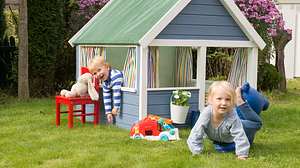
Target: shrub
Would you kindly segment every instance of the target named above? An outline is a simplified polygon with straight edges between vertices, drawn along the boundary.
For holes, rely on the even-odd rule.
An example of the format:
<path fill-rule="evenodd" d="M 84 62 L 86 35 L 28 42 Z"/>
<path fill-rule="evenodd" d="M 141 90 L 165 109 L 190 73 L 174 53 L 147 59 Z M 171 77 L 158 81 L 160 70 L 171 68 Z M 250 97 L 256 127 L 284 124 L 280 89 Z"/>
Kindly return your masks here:
<path fill-rule="evenodd" d="M 267 91 L 272 91 L 273 89 L 277 89 L 278 87 L 279 82 L 283 79 L 281 75 L 279 73 L 274 65 L 268 63 L 264 63 L 260 65 L 259 64 L 258 71 L 258 89 L 261 90 Z"/>
<path fill-rule="evenodd" d="M 1 44 L 3 37 L 4 39 L 5 27 L 5 20 L 4 13 L 3 9 L 4 9 L 5 2 L 4 0 L 0 0 L 0 42 Z"/>
<path fill-rule="evenodd" d="M 213 53 L 208 53 L 206 66 L 207 68 L 206 74 L 206 78 L 212 80 L 212 78 L 216 78 L 218 79 L 219 77 L 224 78 L 226 79 L 230 71 L 232 62 L 232 58 L 233 58 L 230 52 L 226 51 L 226 49 L 221 48 L 217 48 Z"/>
<path fill-rule="evenodd" d="M 30 95 L 35 97 L 54 95 L 55 72 L 56 68 L 55 64 L 59 54 L 63 48 L 64 37 L 63 30 L 63 26 L 64 22 L 63 13 L 64 1 L 58 0 L 49 0 L 39 1 L 30 0 L 28 3 L 28 43 L 29 61 L 28 59 L 29 67 L 29 79 Z"/>

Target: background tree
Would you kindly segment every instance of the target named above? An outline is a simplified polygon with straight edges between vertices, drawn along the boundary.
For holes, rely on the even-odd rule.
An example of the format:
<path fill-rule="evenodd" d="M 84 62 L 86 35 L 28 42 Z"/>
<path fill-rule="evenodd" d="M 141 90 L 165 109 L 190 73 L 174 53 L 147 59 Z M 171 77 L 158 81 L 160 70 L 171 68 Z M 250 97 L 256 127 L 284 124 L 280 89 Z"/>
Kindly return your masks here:
<path fill-rule="evenodd" d="M 97 12 L 101 9 L 108 0 L 91 0 L 87 1 L 75 0 L 48 0 L 40 1 L 30 0 L 24 1 L 22 0 L 20 6 L 19 14 L 15 15 L 20 17 L 16 26 L 21 34 L 18 34 L 17 47 L 20 49 L 18 63 L 13 69 L 14 74 L 7 78 L 18 80 L 18 86 L 14 86 L 21 98 L 22 97 L 29 97 L 29 91 L 31 97 L 51 96 L 55 94 L 55 91 L 68 87 L 75 79 L 76 61 L 75 48 L 73 48 L 68 44 L 68 40 Z M 4 0 L 0 0 L 2 1 L 4 6 Z M 1 24 L 5 22 L 1 20 Z M 4 27 L 0 26 L 0 30 Z M 2 38 L 3 33 L 0 33 Z"/>
<path fill-rule="evenodd" d="M 4 14 L 5 0 L 0 0 L 0 43 L 1 43 L 4 37 L 5 29 L 5 19 Z"/>
<path fill-rule="evenodd" d="M 63 14 L 64 10 L 64 1 L 60 0 L 46 0 L 40 1 L 32 0 L 28 0 L 28 15 L 29 53 L 29 76 L 30 88 L 31 96 L 37 97 L 46 96 L 52 96 L 55 92 L 54 85 L 55 87 L 55 81 L 56 61 L 63 48 L 64 34 L 63 30 L 64 20 Z M 69 65 L 65 65 L 66 67 Z"/>
<path fill-rule="evenodd" d="M 63 88 L 69 88 L 71 84 L 73 84 L 75 77 L 76 62 L 76 58 L 75 54 L 76 52 L 75 48 L 71 47 L 68 41 L 77 31 L 79 31 L 82 26 L 89 21 L 91 17 L 95 15 L 109 0 L 65 0 L 64 3 L 63 21 L 64 21 L 63 29 L 64 39 L 63 46 L 63 50 L 60 50 L 56 60 L 55 84 L 55 89 L 57 92 Z"/>
<path fill-rule="evenodd" d="M 279 89 L 283 91 L 286 91 L 286 80 L 284 59 L 285 59 L 284 49 L 287 44 L 291 39 L 292 37 L 291 32 L 283 30 L 277 30 L 277 35 L 272 37 L 274 44 L 276 55 L 276 61 L 275 65 L 278 71 L 284 78 L 284 79 L 280 81 L 279 85 Z"/>
<path fill-rule="evenodd" d="M 54 88 L 56 92 L 58 92 L 62 89 L 69 88 L 75 79 L 76 59 L 76 52 L 75 48 L 71 47 L 68 42 L 69 39 L 83 26 L 84 22 L 83 17 L 78 14 L 79 8 L 78 3 L 77 5 L 77 0 L 64 0 L 63 9 L 63 25 L 62 29 L 63 39 L 62 46 L 59 50 L 56 57 L 55 64 L 55 75 Z"/>
<path fill-rule="evenodd" d="M 80 11 L 80 14 L 84 16 L 86 20 L 88 20 L 92 18 L 108 1 L 109 3 L 109 0 L 78 0 L 79 7 Z"/>
<path fill-rule="evenodd" d="M 20 13 L 19 22 L 19 31 L 18 29 L 19 37 L 19 49 L 18 68 L 18 97 L 21 99 L 28 99 L 29 97 L 29 92 L 28 73 L 28 29 L 27 10 L 27 0 L 20 0 L 20 4 L 19 9 Z"/>
<path fill-rule="evenodd" d="M 272 45 L 274 45 L 276 56 L 276 64 L 277 71 L 281 74 L 282 78 L 281 82 L 279 84 L 279 88 L 282 92 L 286 90 L 286 80 L 284 62 L 284 49 L 286 45 L 291 39 L 292 30 L 285 28 L 285 26 L 282 15 L 276 6 L 274 0 L 235 0 L 235 2 L 239 7 L 244 14 L 253 25 L 256 30 L 260 34 L 267 44 L 267 47 L 261 52 L 259 56 L 261 62 L 265 62 L 269 60 L 272 50 Z"/>

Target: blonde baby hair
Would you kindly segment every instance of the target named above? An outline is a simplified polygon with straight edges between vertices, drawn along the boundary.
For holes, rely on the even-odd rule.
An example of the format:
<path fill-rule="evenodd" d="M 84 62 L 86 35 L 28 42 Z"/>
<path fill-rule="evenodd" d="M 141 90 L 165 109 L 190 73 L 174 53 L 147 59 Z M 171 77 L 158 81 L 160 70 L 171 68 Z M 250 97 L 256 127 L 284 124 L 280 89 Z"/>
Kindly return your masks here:
<path fill-rule="evenodd" d="M 105 58 L 102 56 L 98 56 L 94 57 L 91 61 L 88 66 L 89 71 L 92 73 L 97 72 L 98 68 L 105 66 L 108 68 L 110 68 L 110 65 L 109 64 L 105 62 Z"/>
<path fill-rule="evenodd" d="M 236 96 L 235 91 L 233 87 L 229 82 L 225 81 L 217 81 L 213 82 L 210 86 L 208 90 L 208 98 L 209 100 L 212 95 L 213 97 L 213 95 L 218 88 L 223 89 L 224 92 L 231 97 L 231 101 L 232 105 L 235 105 L 236 103 Z"/>

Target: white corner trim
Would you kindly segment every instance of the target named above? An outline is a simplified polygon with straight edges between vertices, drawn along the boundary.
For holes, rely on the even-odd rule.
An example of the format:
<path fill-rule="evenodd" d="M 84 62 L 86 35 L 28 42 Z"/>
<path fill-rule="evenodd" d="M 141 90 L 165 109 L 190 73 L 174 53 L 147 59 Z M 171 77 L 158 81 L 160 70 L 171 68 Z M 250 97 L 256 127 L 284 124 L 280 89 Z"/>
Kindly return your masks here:
<path fill-rule="evenodd" d="M 78 32 L 73 36 L 72 37 L 68 42 L 73 48 L 74 46 L 73 42 L 78 38 L 81 33 L 82 35 L 82 31 L 83 33 L 96 19 L 105 9 L 106 8 L 115 0 L 110 0 L 104 7 L 97 12 L 97 14 L 92 17 Z"/>
<path fill-rule="evenodd" d="M 258 63 L 258 48 L 254 47 L 255 48 L 248 48 L 247 55 L 247 72 L 246 77 L 247 75 L 247 80 L 252 87 L 256 89 L 257 87 L 257 79 Z"/>
<path fill-rule="evenodd" d="M 192 46 L 196 47 L 198 46 L 215 47 L 219 47 L 232 48 L 237 47 L 235 48 L 240 48 L 257 47 L 257 46 L 254 42 L 250 41 L 240 41 L 222 40 L 191 40 L 165 39 L 155 39 L 148 45 L 151 46 Z"/>
<path fill-rule="evenodd" d="M 143 46 L 139 47 L 139 61 L 140 68 L 139 71 L 139 77 L 137 78 L 139 81 L 139 102 L 139 120 L 141 120 L 147 116 L 147 79 L 147 61 L 148 47 L 141 47 Z"/>
<path fill-rule="evenodd" d="M 206 85 L 205 87 L 206 69 L 206 63 L 207 51 L 207 47 L 198 47 L 197 50 L 197 82 L 196 84 L 198 88 L 202 88 L 200 89 L 199 90 L 198 105 L 199 111 L 202 111 L 204 109 L 205 105 L 205 91 Z"/>
<path fill-rule="evenodd" d="M 136 88 L 122 87 L 121 86 L 121 91 L 128 92 L 136 93 L 137 91 L 137 89 Z"/>
<path fill-rule="evenodd" d="M 148 45 L 163 29 L 179 14 L 188 4 L 191 0 L 178 0 L 178 2 L 162 17 L 147 33 L 139 40 L 139 44 L 142 46 L 148 46 Z"/>
<path fill-rule="evenodd" d="M 236 22 L 241 28 L 242 30 L 250 40 L 254 41 L 261 50 L 266 46 L 266 43 L 264 41 L 256 31 L 249 21 L 248 20 L 243 14 L 233 0 L 220 0 L 220 1 L 224 6 Z"/>
<path fill-rule="evenodd" d="M 81 58 L 80 60 L 81 50 L 81 46 L 79 45 L 77 46 L 76 47 L 76 79 L 78 79 L 80 75 L 80 69 L 81 61 L 80 63 Z"/>

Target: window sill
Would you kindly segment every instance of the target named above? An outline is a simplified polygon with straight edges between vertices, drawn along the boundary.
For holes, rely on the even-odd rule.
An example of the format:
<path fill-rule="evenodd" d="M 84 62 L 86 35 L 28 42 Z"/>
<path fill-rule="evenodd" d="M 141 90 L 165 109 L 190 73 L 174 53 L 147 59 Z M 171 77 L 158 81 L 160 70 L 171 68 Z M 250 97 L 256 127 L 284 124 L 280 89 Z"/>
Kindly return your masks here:
<path fill-rule="evenodd" d="M 121 86 L 121 91 L 129 92 L 136 93 L 137 91 L 137 89 L 136 88 L 122 87 Z"/>
<path fill-rule="evenodd" d="M 147 91 L 156 91 L 171 90 L 198 90 L 201 88 L 195 87 L 167 87 L 163 88 L 148 88 Z"/>

